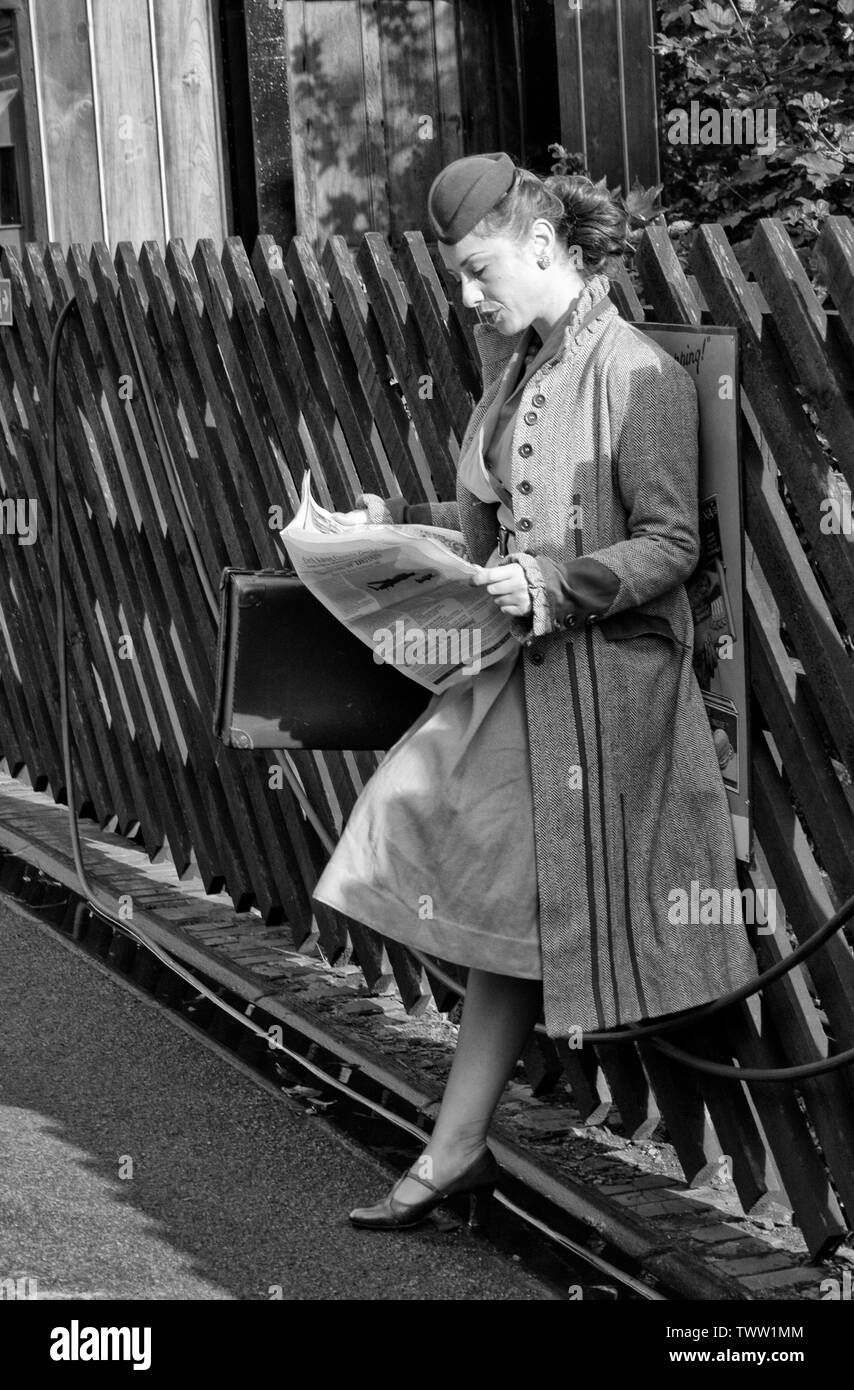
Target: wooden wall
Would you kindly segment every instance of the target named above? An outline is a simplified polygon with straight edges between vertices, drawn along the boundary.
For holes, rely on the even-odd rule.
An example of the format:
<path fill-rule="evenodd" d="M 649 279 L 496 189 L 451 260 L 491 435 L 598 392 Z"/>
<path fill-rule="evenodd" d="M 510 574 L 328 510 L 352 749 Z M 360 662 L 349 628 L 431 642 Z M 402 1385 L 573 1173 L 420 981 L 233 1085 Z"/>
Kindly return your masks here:
<path fill-rule="evenodd" d="M 184 240 L 191 250 L 201 237 L 219 243 L 236 230 L 250 246 L 260 230 L 288 240 L 295 230 L 319 247 L 332 234 L 343 234 L 352 245 L 369 229 L 398 241 L 406 230 L 428 231 L 425 201 L 431 180 L 443 165 L 465 153 L 502 148 L 528 167 L 547 173 L 552 142 L 585 152 L 591 174 L 623 185 L 657 182 L 658 164 L 652 36 L 654 0 L 586 0 L 579 10 L 564 0 L 248 0 L 236 8 L 223 0 L 7 0 L 19 24 L 34 218 L 29 237 L 80 244 Z M 230 24 L 244 27 L 246 47 L 229 54 L 231 87 L 224 81 L 221 24 L 223 9 Z M 248 106 L 241 127 L 227 101 L 238 83 Z M 245 175 L 247 208 L 232 208 L 235 172 Z"/>
<path fill-rule="evenodd" d="M 627 192 L 638 178 L 645 187 L 659 182 L 659 158 L 654 56 L 651 47 L 658 22 L 654 0 L 558 0 L 554 7 L 559 71 L 561 142 L 568 150 L 584 152 L 593 178 L 607 177 L 609 186 L 619 185 Z"/>
<path fill-rule="evenodd" d="M 156 240 L 164 249 L 168 238 L 181 237 L 192 251 L 198 238 L 211 237 L 218 245 L 229 234 L 214 36 L 215 0 L 88 0 L 31 0 L 19 9 L 19 24 L 28 24 L 35 60 L 36 87 L 33 113 L 38 126 L 49 238 L 63 244 L 105 241 L 113 250 L 120 241 Z"/>
<path fill-rule="evenodd" d="M 429 183 L 444 163 L 467 153 L 505 148 L 518 162 L 546 174 L 552 162 L 549 145 L 558 142 L 585 155 L 591 175 L 627 189 L 639 178 L 646 186 L 658 181 L 658 140 L 652 39 L 655 23 L 653 0 L 586 0 L 578 8 L 563 0 L 292 0 L 284 5 L 296 230 L 319 247 L 328 236 L 341 233 L 353 244 L 365 230 L 381 231 L 396 243 L 405 230 L 430 231 L 425 215 Z"/>
<path fill-rule="evenodd" d="M 336 232 L 354 240 L 367 230 L 384 232 L 396 240 L 405 230 L 424 225 L 426 189 L 444 164 L 462 155 L 461 110 L 454 0 L 289 0 L 286 7 L 297 230 L 317 244 Z"/>

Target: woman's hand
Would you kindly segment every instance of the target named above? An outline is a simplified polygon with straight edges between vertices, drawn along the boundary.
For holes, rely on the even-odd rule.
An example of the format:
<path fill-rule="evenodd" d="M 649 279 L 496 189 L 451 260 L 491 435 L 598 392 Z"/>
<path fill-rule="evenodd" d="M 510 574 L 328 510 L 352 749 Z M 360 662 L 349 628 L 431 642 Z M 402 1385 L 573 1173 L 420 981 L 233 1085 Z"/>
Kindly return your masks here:
<path fill-rule="evenodd" d="M 477 567 L 477 572 L 470 580 L 471 585 L 485 585 L 488 593 L 494 597 L 496 603 L 508 616 L 523 617 L 532 612 L 532 602 L 524 571 L 521 565 L 512 562 L 506 565 L 490 567 Z"/>
<path fill-rule="evenodd" d="M 348 526 L 363 526 L 368 524 L 368 517 L 367 510 L 363 508 L 346 512 L 331 511 L 330 515 L 341 524 Z"/>

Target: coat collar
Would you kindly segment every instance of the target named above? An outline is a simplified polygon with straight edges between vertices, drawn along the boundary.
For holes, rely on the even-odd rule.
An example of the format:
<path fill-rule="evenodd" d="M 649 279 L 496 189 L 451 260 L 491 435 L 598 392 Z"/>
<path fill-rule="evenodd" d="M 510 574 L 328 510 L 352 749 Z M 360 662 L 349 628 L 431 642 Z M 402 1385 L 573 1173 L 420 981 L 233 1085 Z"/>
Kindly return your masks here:
<path fill-rule="evenodd" d="M 610 286 L 610 279 L 605 274 L 595 274 L 587 280 L 565 325 L 560 348 L 549 359 L 553 362 L 560 361 L 567 351 L 574 351 L 589 338 L 593 323 L 610 312 L 615 315 L 617 310 L 608 297 Z M 502 373 L 498 393 L 499 405 L 511 394 L 510 385 L 519 375 L 519 366 L 530 345 L 532 328 L 522 333 Z"/>
<path fill-rule="evenodd" d="M 592 335 L 594 322 L 609 314 L 616 314 L 617 310 L 608 297 L 610 286 L 610 279 L 605 274 L 596 274 L 587 281 L 576 303 L 575 308 L 565 328 L 561 356 L 569 350 L 574 351 L 587 339 Z M 558 355 L 551 360 L 560 360 Z"/>
<path fill-rule="evenodd" d="M 519 371 L 520 362 L 524 357 L 531 339 L 531 328 L 522 332 L 501 374 L 492 387 L 492 397 L 477 428 L 461 452 L 457 465 L 460 481 L 482 501 L 498 501 L 483 455 L 493 435 L 502 406 L 512 393 Z M 555 364 L 590 340 L 597 320 L 615 315 L 618 311 L 608 297 L 610 279 L 601 273 L 588 279 L 565 326 L 561 345 L 549 360 Z"/>

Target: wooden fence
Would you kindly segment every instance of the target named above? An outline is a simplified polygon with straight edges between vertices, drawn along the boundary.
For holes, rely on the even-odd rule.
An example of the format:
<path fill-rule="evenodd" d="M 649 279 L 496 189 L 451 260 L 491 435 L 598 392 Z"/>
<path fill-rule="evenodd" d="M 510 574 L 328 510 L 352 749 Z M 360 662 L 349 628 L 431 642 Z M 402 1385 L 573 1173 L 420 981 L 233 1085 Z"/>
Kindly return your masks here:
<path fill-rule="evenodd" d="M 166 843 L 180 875 L 194 859 L 209 892 L 226 889 L 240 911 L 256 904 L 266 922 L 288 921 L 296 947 L 318 940 L 332 962 L 353 954 L 370 985 L 394 975 L 408 1008 L 421 1007 L 429 985 L 405 949 L 309 900 L 326 855 L 270 754 L 225 751 L 211 734 L 216 624 L 191 556 L 139 384 L 117 296 L 119 287 L 179 474 L 207 579 L 216 589 L 223 566 L 279 567 L 284 559 L 276 531 L 292 515 L 306 466 L 321 502 L 346 509 L 361 489 L 434 500 L 452 497 L 458 443 L 479 384 L 470 321 L 415 232 L 393 258 L 383 237 L 367 234 L 355 254 L 333 237 L 318 261 L 306 240 L 294 238 L 285 255 L 269 236 L 258 237 L 250 261 L 241 240 L 200 241 L 191 262 L 182 241 L 119 249 L 31 245 L 3 254 L 2 273 L 11 279 L 15 327 L 0 329 L 0 463 L 7 534 L 13 502 L 38 503 L 37 544 L 5 534 L 0 580 L 0 748 L 11 769 L 64 800 L 58 705 L 46 417 L 48 349 L 53 322 L 71 292 L 82 315 L 67 326 L 59 378 L 58 423 L 72 743 L 79 812 L 136 837 L 152 858 Z M 827 450 L 835 453 L 841 522 L 851 519 L 844 486 L 854 486 L 854 227 L 835 217 L 820 239 L 832 307 L 820 306 L 780 222 L 763 221 L 754 237 L 748 282 L 719 227 L 702 228 L 689 280 L 662 227 L 649 228 L 637 260 L 651 319 L 738 325 L 742 347 L 756 866 L 748 876 L 754 887 L 777 888 L 786 919 L 756 943 L 763 966 L 791 952 L 854 888 L 854 670 L 854 537 L 823 525 L 831 482 Z M 788 1197 L 813 1254 L 830 1249 L 854 1222 L 854 1082 L 849 1068 L 799 1084 L 734 1083 L 683 1069 L 645 1043 L 574 1050 L 533 1040 L 524 1055 L 529 1077 L 541 1093 L 567 1080 L 585 1120 L 598 1123 L 615 1105 L 627 1135 L 648 1136 L 662 1118 L 689 1181 L 706 1182 L 726 1155 L 745 1211 Z M 679 1033 L 679 1044 L 711 1058 L 755 1066 L 802 1063 L 854 1045 L 854 957 L 842 933 L 808 963 L 720 1022 Z M 309 798 L 329 827 L 338 831 L 377 761 L 374 754 L 292 753 Z M 626 278 L 611 289 L 621 313 L 639 321 L 645 312 Z"/>

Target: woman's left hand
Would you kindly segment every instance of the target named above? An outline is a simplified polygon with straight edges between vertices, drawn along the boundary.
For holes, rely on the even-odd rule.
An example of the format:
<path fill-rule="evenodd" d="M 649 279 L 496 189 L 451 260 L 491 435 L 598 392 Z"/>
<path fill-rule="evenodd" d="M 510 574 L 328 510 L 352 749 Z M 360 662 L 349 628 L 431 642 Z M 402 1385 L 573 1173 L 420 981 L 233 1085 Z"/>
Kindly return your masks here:
<path fill-rule="evenodd" d="M 523 617 L 532 612 L 532 602 L 524 571 L 521 565 L 512 562 L 505 565 L 490 567 L 477 567 L 477 573 L 469 579 L 472 585 L 486 586 L 488 593 L 494 597 L 496 603 L 508 616 Z"/>

